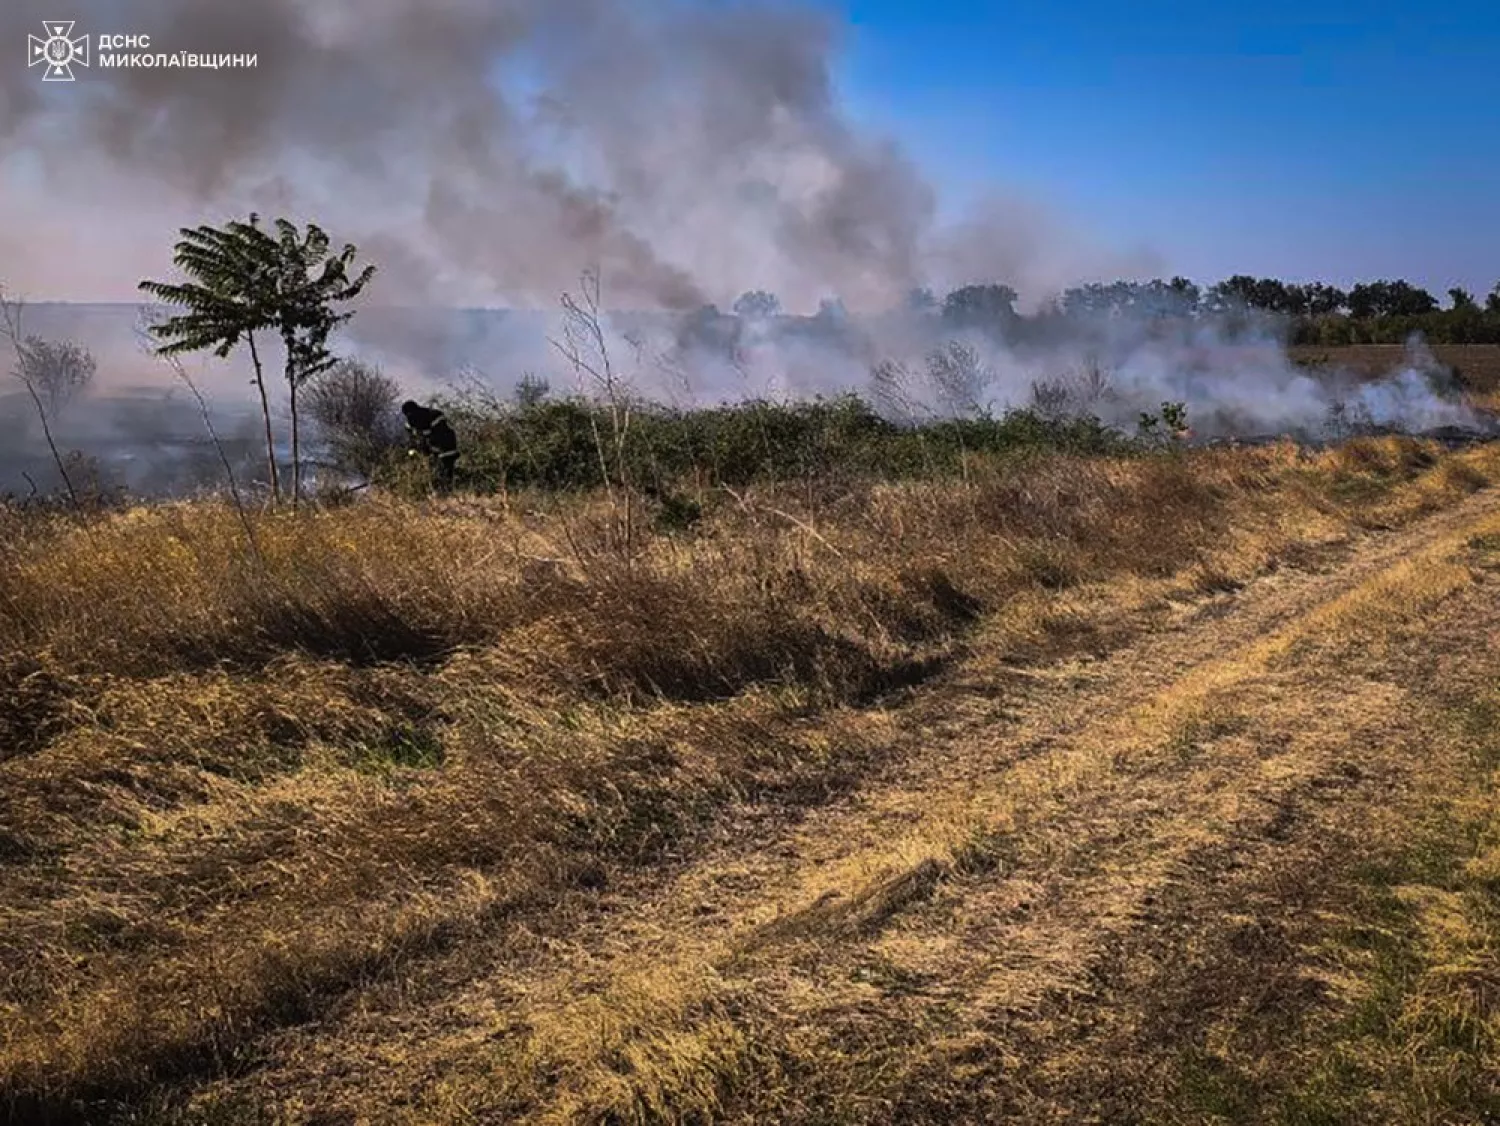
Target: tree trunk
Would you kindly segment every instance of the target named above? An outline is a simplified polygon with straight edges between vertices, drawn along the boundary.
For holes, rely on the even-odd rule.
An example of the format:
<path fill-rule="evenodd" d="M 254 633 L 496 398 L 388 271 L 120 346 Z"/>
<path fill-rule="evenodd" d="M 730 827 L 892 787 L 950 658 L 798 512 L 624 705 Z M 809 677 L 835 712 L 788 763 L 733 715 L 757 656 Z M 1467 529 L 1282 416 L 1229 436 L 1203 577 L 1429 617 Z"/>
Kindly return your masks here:
<path fill-rule="evenodd" d="M 300 500 L 301 474 L 299 420 L 297 401 L 297 382 L 290 372 L 288 376 L 291 423 L 291 447 L 293 462 L 293 506 L 294 510 L 298 507 Z"/>
<path fill-rule="evenodd" d="M 279 475 L 274 448 L 274 440 L 267 392 L 264 381 L 262 367 L 252 332 L 247 338 L 255 372 L 255 381 L 259 395 L 262 409 L 267 453 L 267 463 L 272 492 L 273 502 L 280 503 Z"/>

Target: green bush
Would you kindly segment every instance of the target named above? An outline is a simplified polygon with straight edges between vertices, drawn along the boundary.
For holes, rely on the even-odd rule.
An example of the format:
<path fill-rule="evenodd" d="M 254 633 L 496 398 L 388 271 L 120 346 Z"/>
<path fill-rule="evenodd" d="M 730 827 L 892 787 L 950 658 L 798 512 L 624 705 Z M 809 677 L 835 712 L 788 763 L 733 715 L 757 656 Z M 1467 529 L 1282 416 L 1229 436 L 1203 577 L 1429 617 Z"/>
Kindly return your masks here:
<path fill-rule="evenodd" d="M 1086 454 L 1127 452 L 1135 444 L 1094 418 L 1050 419 L 1027 410 L 902 426 L 885 419 L 855 394 L 793 402 L 754 401 L 689 411 L 640 402 L 631 406 L 622 455 L 617 457 L 613 419 L 608 407 L 578 398 L 444 403 L 444 409 L 460 434 L 460 476 L 465 487 L 480 492 L 531 487 L 549 490 L 583 490 L 602 486 L 606 469 L 613 484 L 625 476 L 632 485 L 664 496 L 688 484 L 700 488 L 847 476 L 898 478 L 961 475 L 966 457 L 1055 450 Z M 387 481 L 404 476 L 393 470 Z"/>

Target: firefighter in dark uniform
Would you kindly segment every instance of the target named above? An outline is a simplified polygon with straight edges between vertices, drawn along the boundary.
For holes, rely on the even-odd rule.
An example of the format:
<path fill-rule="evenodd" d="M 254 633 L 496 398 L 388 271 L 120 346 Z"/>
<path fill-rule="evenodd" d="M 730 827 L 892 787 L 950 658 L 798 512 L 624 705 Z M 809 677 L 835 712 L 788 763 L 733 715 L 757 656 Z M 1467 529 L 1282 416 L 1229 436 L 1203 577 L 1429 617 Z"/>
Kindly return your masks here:
<path fill-rule="evenodd" d="M 402 404 L 401 409 L 411 442 L 410 454 L 426 454 L 432 464 L 435 482 L 442 490 L 452 487 L 458 453 L 456 434 L 440 410 L 423 407 L 410 399 Z"/>

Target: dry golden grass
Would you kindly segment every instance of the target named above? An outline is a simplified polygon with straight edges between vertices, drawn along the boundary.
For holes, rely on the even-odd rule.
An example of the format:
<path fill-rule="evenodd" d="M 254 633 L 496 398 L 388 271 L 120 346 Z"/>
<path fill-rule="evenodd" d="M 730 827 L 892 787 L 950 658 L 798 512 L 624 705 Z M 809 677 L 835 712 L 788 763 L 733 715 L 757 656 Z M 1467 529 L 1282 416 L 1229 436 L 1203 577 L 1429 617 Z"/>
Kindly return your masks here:
<path fill-rule="evenodd" d="M 1388 769 L 1365 748 L 1401 729 L 1416 737 L 1428 717 L 1394 686 L 1349 674 L 1347 655 L 1367 661 L 1409 630 L 1420 639 L 1422 618 L 1474 582 L 1464 549 L 1470 538 L 1500 534 L 1500 516 L 1457 523 L 1409 558 L 1392 555 L 1341 594 L 1240 647 L 1227 631 L 1180 676 L 1136 705 L 1060 724 L 1071 735 L 1043 756 L 993 764 L 990 776 L 934 777 L 870 797 L 853 824 L 916 823 L 843 852 L 826 850 L 848 833 L 810 831 L 785 897 L 731 902 L 731 932 L 692 936 L 660 920 L 624 941 L 610 968 L 566 964 L 542 985 L 532 974 L 514 1045 L 448 1068 L 431 1105 L 400 1122 L 511 1115 L 545 1121 L 823 1121 L 1079 1121 L 1113 1101 L 1118 1114 L 1157 1110 L 1161 1121 L 1194 1120 L 1196 1094 L 1176 1088 L 1165 1098 L 1145 1084 L 1195 1036 L 1187 1026 L 1208 1017 L 1247 1020 L 1236 1008 L 1236 990 L 1256 988 L 1258 942 L 1320 877 L 1353 867 L 1349 858 L 1311 848 L 1276 856 L 1316 795 Z M 1245 915 L 1247 902 L 1189 874 L 1233 845 L 1235 861 L 1284 897 Z M 1174 951 L 1157 932 L 1131 933 L 1155 902 L 1180 895 L 1199 897 L 1178 909 L 1193 941 Z M 1149 1016 L 1180 1027 L 1143 1036 L 1137 1026 L 1169 984 L 1181 1011 Z M 1367 811 L 1356 806 L 1308 836 L 1358 833 Z M 1391 839 L 1442 792 L 1429 791 L 1391 817 Z M 1149 975 L 1136 996 L 1107 996 L 1105 985 L 1115 976 Z M 1142 968 L 1109 968 L 1115 948 L 1140 944 Z M 995 1010 L 1009 1014 L 1002 1032 L 972 1024 Z M 1295 1016 L 1295 995 L 1266 1003 Z M 1054 732 L 1052 708 L 1041 708 L 1038 726 Z M 893 916 L 915 910 L 892 934 L 883 933 Z M 1185 984 L 1178 960 L 1204 975 Z M 977 725 L 975 753 L 994 737 Z M 1034 737 L 1023 727 L 1005 741 L 1024 744 Z M 948 745 L 949 768 L 966 756 Z"/>
<path fill-rule="evenodd" d="M 74 524 L 61 518 L 0 511 L 0 1101 L 21 1121 L 100 1120 L 173 1084 L 231 1074 L 254 1058 L 269 1034 L 331 1010 L 340 999 L 505 926 L 534 925 L 642 869 L 690 860 L 734 807 L 816 808 L 884 766 L 893 748 L 893 696 L 965 660 L 1012 664 L 1115 647 L 1180 601 L 1227 591 L 1281 561 L 1298 563 L 1362 530 L 1402 527 L 1500 479 L 1500 452 L 1456 454 L 1385 438 L 1310 457 L 1290 446 L 1121 461 L 1054 458 L 975 474 L 969 484 L 870 485 L 808 503 L 755 493 L 716 509 L 692 536 L 649 536 L 631 556 L 605 547 L 611 513 L 603 500 L 407 503 L 384 499 L 303 514 L 253 514 L 248 536 L 234 510 L 208 503 L 154 506 Z M 600 995 L 572 997 L 541 1045 L 571 1077 L 553 1116 L 653 1120 L 713 1113 L 721 1077 L 751 1068 L 756 1045 L 689 961 L 679 981 L 655 968 Z M 872 890 L 815 922 L 857 933 L 932 884 L 908 874 L 962 868 L 988 847 L 997 810 L 954 807 L 873 867 L 823 878 Z M 1170 711 L 1146 741 L 1182 742 L 1184 730 L 1227 732 L 1208 695 Z M 1088 786 L 1092 760 L 1060 758 L 1037 792 L 1064 796 Z M 626 1068 L 575 1069 L 612 1053 L 646 1053 Z"/>

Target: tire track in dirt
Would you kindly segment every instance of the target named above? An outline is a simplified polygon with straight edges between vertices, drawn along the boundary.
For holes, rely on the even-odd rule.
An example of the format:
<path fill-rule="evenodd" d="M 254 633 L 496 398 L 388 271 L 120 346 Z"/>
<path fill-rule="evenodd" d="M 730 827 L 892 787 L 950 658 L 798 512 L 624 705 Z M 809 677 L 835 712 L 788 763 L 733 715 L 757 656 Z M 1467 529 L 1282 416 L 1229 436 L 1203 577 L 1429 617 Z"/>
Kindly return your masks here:
<path fill-rule="evenodd" d="M 1008 1104 L 1042 1118 L 1061 1080 L 1036 1064 L 1038 1038 L 1091 1027 L 1112 958 L 1146 927 L 1192 940 L 1179 908 L 1168 927 L 1162 905 L 1205 882 L 1204 872 L 1256 866 L 1255 851 L 1290 841 L 1301 811 L 1316 794 L 1368 801 L 1390 778 L 1360 765 L 1354 749 L 1402 728 L 1404 689 L 1384 679 L 1311 664 L 1297 654 L 1385 584 L 1426 580 L 1474 527 L 1500 518 L 1500 494 L 1491 490 L 1402 531 L 1355 540 L 1339 567 L 1317 572 L 1275 571 L 1232 595 L 1197 600 L 1164 628 L 1107 657 L 1030 670 L 1007 666 L 1003 649 L 980 642 L 961 670 L 902 709 L 904 751 L 880 778 L 795 822 L 733 839 L 665 878 L 644 876 L 601 897 L 566 935 L 497 936 L 436 967 L 415 993 L 368 996 L 368 1007 L 276 1038 L 265 1069 L 220 1093 L 303 1108 L 310 1122 L 319 1106 L 382 1106 L 381 1121 L 597 1120 L 716 1113 L 812 1120 L 833 1103 L 854 1108 L 853 1120 L 888 1121 L 924 1069 L 965 1076 L 1001 1119 Z M 866 1052 L 872 1065 L 848 1067 L 843 1090 L 831 1065 L 815 1104 L 786 1095 L 798 1057 L 829 1060 Z M 1020 1081 L 993 1086 L 994 1061 Z M 907 1117 L 938 1114 L 942 1106 L 908 1105 Z M 853 1089 L 871 1082 L 884 1096 Z"/>
<path fill-rule="evenodd" d="M 1346 891 L 1345 873 L 1366 859 L 1371 842 L 1403 835 L 1403 817 L 1421 817 L 1412 781 L 1432 767 L 1434 750 L 1418 695 L 1438 695 L 1444 661 L 1469 663 L 1500 635 L 1500 604 L 1491 578 L 1456 594 L 1426 623 L 1418 646 L 1394 646 L 1376 659 L 1320 650 L 1256 683 L 1254 715 L 1264 728 L 1233 733 L 1205 748 L 1208 784 L 1175 790 L 1170 811 L 1136 791 L 1132 841 L 1111 840 L 1102 819 L 1089 826 L 1089 806 L 1046 830 L 1056 850 L 1054 863 L 1023 866 L 1042 903 L 1026 904 L 1008 882 L 958 874 L 928 912 L 887 942 L 893 949 L 937 949 L 922 940 L 923 929 L 941 925 L 953 936 L 951 944 L 922 966 L 923 976 L 961 999 L 942 1043 L 918 1045 L 895 1089 L 890 1121 L 1138 1122 L 1194 1120 L 1178 1102 L 1183 1056 L 1212 1071 L 1225 1036 L 1259 1038 L 1255 1051 L 1240 1045 L 1240 1060 L 1285 1048 L 1276 1041 L 1308 1007 L 1324 1002 L 1327 984 L 1307 952 L 1322 917 Z M 883 1018 L 892 1025 L 913 1018 L 898 1005 Z M 1313 662 L 1332 660 L 1334 675 L 1319 674 Z M 817 1015 L 836 1021 L 837 1003 Z"/>

